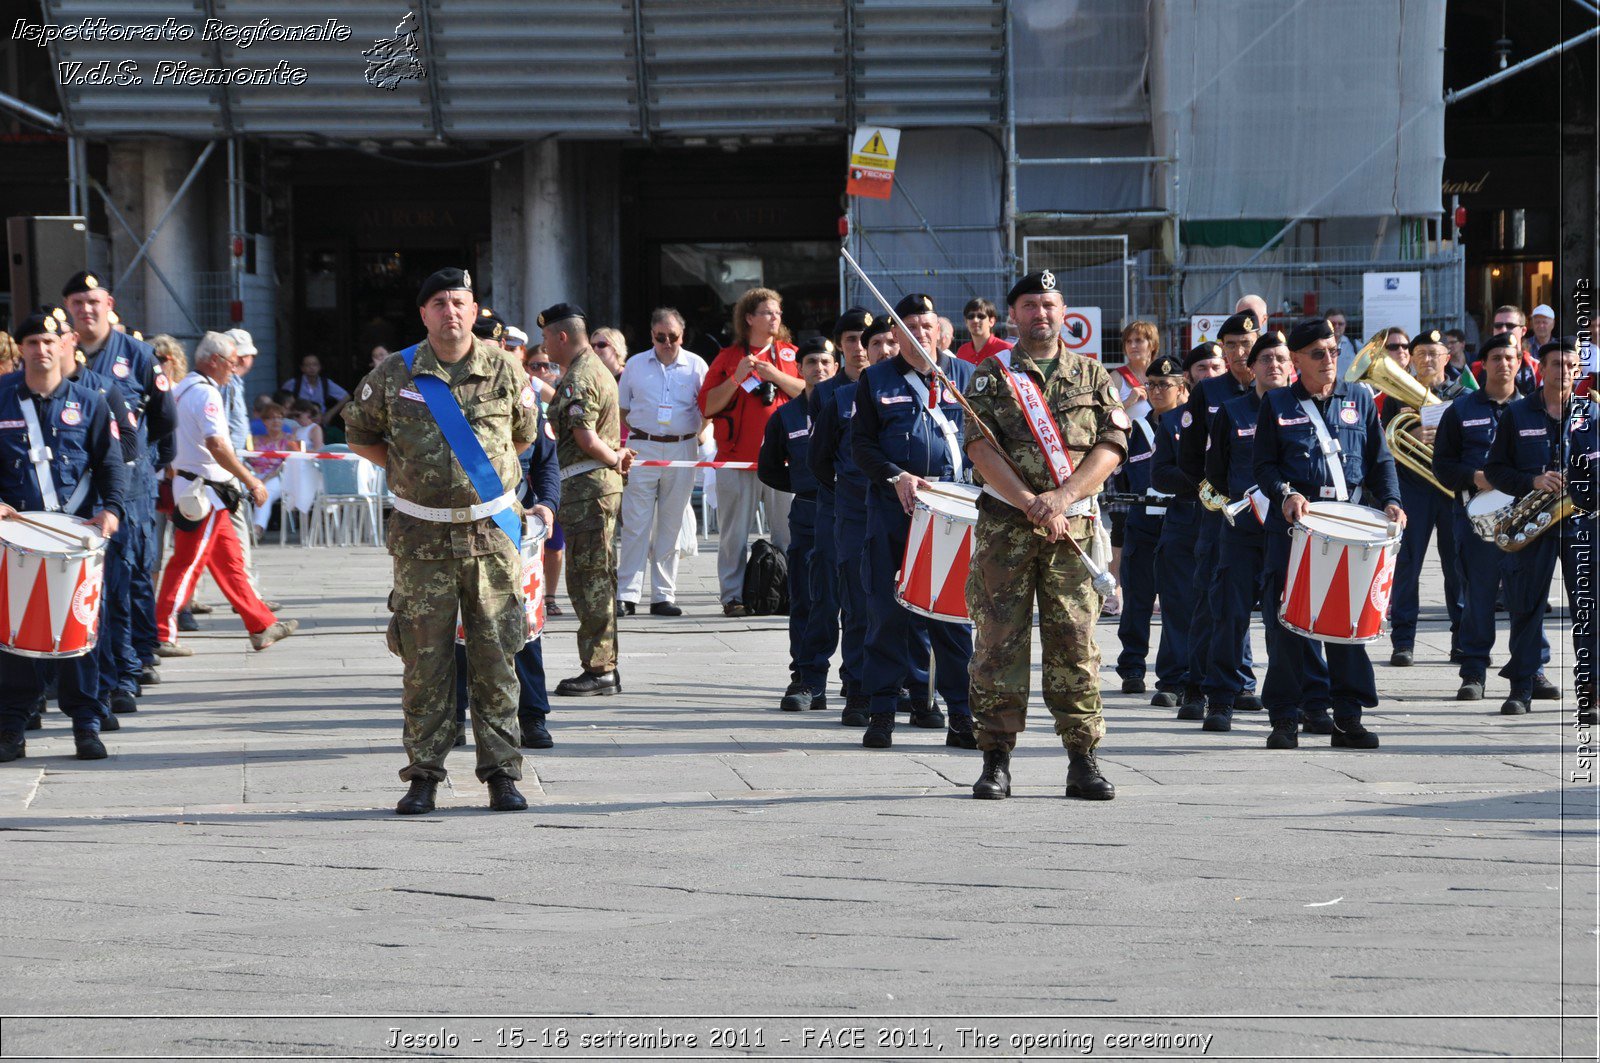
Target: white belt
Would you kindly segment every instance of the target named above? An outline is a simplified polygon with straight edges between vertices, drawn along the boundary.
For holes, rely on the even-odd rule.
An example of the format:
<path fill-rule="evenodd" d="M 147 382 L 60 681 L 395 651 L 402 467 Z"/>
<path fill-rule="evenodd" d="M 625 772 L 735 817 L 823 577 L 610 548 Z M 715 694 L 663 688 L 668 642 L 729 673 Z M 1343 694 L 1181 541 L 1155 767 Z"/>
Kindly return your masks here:
<path fill-rule="evenodd" d="M 1085 516 L 1098 517 L 1100 512 L 1097 502 L 1098 495 L 1091 495 L 1080 499 L 1064 511 L 1063 515 L 1068 517 Z M 989 484 L 985 482 L 980 491 L 1012 508 L 1017 508 Z"/>
<path fill-rule="evenodd" d="M 407 515 L 432 522 L 457 524 L 472 523 L 495 514 L 511 506 L 515 500 L 515 492 L 508 492 L 490 501 L 468 507 L 427 507 L 409 501 L 397 495 L 393 496 L 393 505 L 396 510 Z"/>
<path fill-rule="evenodd" d="M 601 469 L 609 469 L 615 467 L 597 459 L 587 459 L 560 470 L 560 480 L 564 481 L 581 474 Z"/>

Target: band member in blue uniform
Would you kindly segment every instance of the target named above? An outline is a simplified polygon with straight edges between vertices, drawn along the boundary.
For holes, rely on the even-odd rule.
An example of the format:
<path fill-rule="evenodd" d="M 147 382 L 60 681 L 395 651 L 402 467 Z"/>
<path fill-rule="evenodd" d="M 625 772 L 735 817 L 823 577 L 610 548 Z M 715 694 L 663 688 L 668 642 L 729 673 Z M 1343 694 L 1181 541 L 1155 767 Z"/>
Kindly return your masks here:
<path fill-rule="evenodd" d="M 829 602 L 813 602 L 811 570 L 821 562 L 814 552 L 817 528 L 817 482 L 810 469 L 808 457 L 813 422 L 809 400 L 817 385 L 833 376 L 837 368 L 836 349 L 831 341 L 818 336 L 804 341 L 795 354 L 806 390 L 796 401 L 781 405 L 768 421 L 758 459 L 758 477 L 763 484 L 794 496 L 789 515 L 790 542 L 787 549 L 789 604 L 790 683 L 779 705 L 782 711 L 826 710 L 826 682 L 833 645 L 828 645 L 817 660 L 819 647 L 812 647 L 805 642 L 814 606 L 829 607 Z"/>
<path fill-rule="evenodd" d="M 1255 314 L 1247 311 L 1229 316 L 1218 329 L 1218 341 L 1227 371 L 1196 383 L 1184 408 L 1195 431 L 1185 431 L 1179 443 L 1178 462 L 1185 475 L 1198 483 L 1205 479 L 1205 452 L 1210 436 L 1211 421 L 1223 403 L 1250 390 L 1254 380 L 1247 360 L 1261 329 Z M 1198 633 L 1213 631 L 1217 590 L 1215 585 L 1218 540 L 1224 521 L 1221 514 L 1201 504 L 1194 560 L 1194 614 L 1190 628 Z M 1261 703 L 1254 693 L 1256 682 L 1247 630 L 1241 647 L 1231 656 L 1242 661 L 1237 681 L 1245 692 L 1236 699 L 1237 708 L 1259 711 Z M 1211 637 L 1191 640 L 1189 670 L 1195 680 L 1192 686 L 1202 686 L 1209 667 Z M 1203 698 L 1188 702 L 1178 718 L 1187 720 L 1204 718 L 1205 706 Z"/>
<path fill-rule="evenodd" d="M 1126 462 L 1118 475 L 1120 491 L 1150 497 L 1150 503 L 1132 505 L 1127 514 L 1119 578 L 1122 585 L 1123 609 L 1117 630 L 1122 649 L 1116 662 L 1124 694 L 1142 694 L 1146 691 L 1145 674 L 1151 623 L 1158 592 L 1157 557 L 1168 499 L 1151 485 L 1151 462 L 1160 430 L 1158 422 L 1163 415 L 1178 408 L 1187 398 L 1187 382 L 1180 362 L 1169 354 L 1156 359 L 1147 368 L 1145 386 L 1150 409 L 1147 416 L 1133 419 Z M 1181 693 L 1187 672 L 1186 661 L 1179 656 L 1180 634 L 1164 621 L 1156 656 L 1157 692 Z"/>
<path fill-rule="evenodd" d="M 1311 319 L 1297 324 L 1287 338 L 1299 380 L 1265 394 L 1257 423 L 1254 457 L 1256 484 L 1271 502 L 1266 523 L 1267 555 L 1262 608 L 1275 618 L 1287 576 L 1291 526 L 1307 513 L 1310 500 L 1356 501 L 1381 507 L 1390 522 L 1405 526 L 1394 462 L 1386 446 L 1370 392 L 1364 386 L 1337 380 L 1338 344 L 1326 319 Z M 1315 650 L 1309 640 L 1274 621 L 1267 623 L 1269 664 L 1262 695 L 1274 729 L 1266 742 L 1269 749 L 1297 748 L 1300 715 L 1310 699 L 1306 677 L 1315 674 Z M 1328 643 L 1325 648 L 1334 726 L 1331 743 L 1334 747 L 1377 749 L 1379 738 L 1361 723 L 1362 710 L 1378 704 L 1371 662 L 1363 645 Z"/>
<path fill-rule="evenodd" d="M 171 386 L 151 346 L 113 327 L 115 298 L 96 273 L 82 270 L 64 284 L 62 294 L 77 340 L 91 370 L 116 381 L 123 391 L 125 402 L 138 421 L 137 439 L 149 462 L 141 469 L 132 470 L 124 503 L 127 519 L 126 554 L 131 567 L 128 614 L 132 627 L 132 643 L 145 669 L 154 679 L 153 669 L 162 659 L 157 656 L 156 597 L 152 574 L 160 545 L 155 542 L 156 501 L 159 472 L 173 461 L 176 418 Z"/>
<path fill-rule="evenodd" d="M 30 512 L 61 512 L 87 517 L 98 533 L 108 538 L 115 534 L 122 519 L 127 478 L 118 425 L 112 420 L 108 404 L 97 390 L 67 380 L 58 320 L 48 314 L 36 313 L 24 319 L 13 334 L 22 351 L 23 370 L 0 378 L 0 522 Z M 108 754 L 98 735 L 108 707 L 99 699 L 97 655 L 93 652 L 54 661 L 60 709 L 71 718 L 78 759 L 104 759 Z M 45 684 L 37 660 L 0 649 L 0 763 L 26 756 L 24 730 Z"/>
<path fill-rule="evenodd" d="M 1409 667 L 1413 663 L 1416 632 L 1420 613 L 1420 577 L 1431 537 L 1437 529 L 1438 550 L 1444 575 L 1445 600 L 1451 629 L 1451 660 L 1459 658 L 1460 588 L 1453 520 L 1451 515 L 1452 499 L 1420 475 L 1397 461 L 1397 469 L 1404 508 L 1409 518 L 1397 561 L 1391 605 L 1392 666 Z M 1449 356 L 1443 336 L 1437 329 L 1427 329 L 1409 341 L 1411 375 L 1436 398 L 1445 386 L 1443 368 Z M 1395 399 L 1385 401 L 1382 420 L 1385 427 L 1409 407 Z M 1415 433 L 1420 442 L 1431 447 L 1435 443 L 1436 430 L 1423 423 Z"/>
<path fill-rule="evenodd" d="M 1205 456 L 1206 480 L 1230 501 L 1217 546 L 1214 613 L 1207 673 L 1202 683 L 1208 708 L 1202 728 L 1215 732 L 1229 732 L 1236 703 L 1242 693 L 1242 647 L 1248 645 L 1251 618 L 1258 602 L 1262 602 L 1262 576 L 1265 562 L 1264 505 L 1255 481 L 1254 442 L 1261 404 L 1268 391 L 1288 385 L 1292 364 L 1284 333 L 1275 330 L 1259 336 L 1246 358 L 1255 383 L 1245 394 L 1225 401 L 1212 417 L 1210 441 Z M 1326 664 L 1316 643 L 1306 661 L 1304 730 L 1313 733 L 1332 733 Z M 1266 624 L 1276 626 L 1275 604 L 1266 612 Z"/>
<path fill-rule="evenodd" d="M 1520 353 L 1506 333 L 1482 357 L 1484 385 L 1457 398 L 1443 414 L 1434 442 L 1433 473 L 1440 482 L 1457 492 L 1452 509 L 1457 562 L 1461 578 L 1462 612 L 1458 642 L 1461 685 L 1455 698 L 1460 701 L 1475 701 L 1483 699 L 1486 676 L 1496 638 L 1496 599 L 1502 584 L 1502 550 L 1475 534 L 1465 506 L 1476 493 L 1492 490 L 1484 471 L 1492 441 L 1510 403 L 1521 397 L 1516 384 Z M 1557 699 L 1560 691 L 1545 678 L 1542 670 L 1534 676 L 1531 692 L 1534 700 Z M 1549 661 L 1549 643 L 1540 626 L 1540 665 Z"/>
<path fill-rule="evenodd" d="M 1564 492 L 1576 508 L 1570 516 L 1501 561 L 1511 619 L 1511 661 L 1501 673 L 1511 684 L 1511 692 L 1500 711 L 1509 716 L 1531 711 L 1533 678 L 1540 662 L 1539 639 L 1557 561 L 1561 564 L 1573 626 L 1576 678 L 1580 711 L 1593 712 L 1595 652 L 1594 628 L 1595 454 L 1600 448 L 1600 412 L 1592 399 L 1572 396 L 1579 365 L 1578 344 L 1570 337 L 1545 343 L 1538 354 L 1542 388 L 1508 406 L 1490 449 L 1484 472 L 1491 486 L 1520 500 L 1537 491 L 1550 497 L 1549 512 Z"/>
<path fill-rule="evenodd" d="M 862 744 L 869 748 L 889 748 L 902 689 L 913 675 L 906 642 L 917 618 L 895 600 L 895 577 L 904 555 L 916 494 L 930 482 L 962 479 L 966 463 L 960 443 L 965 411 L 937 378 L 912 339 L 937 358 L 937 317 L 931 297 L 918 293 L 904 296 L 895 310 L 912 334 L 898 336 L 899 354 L 864 371 L 856 387 L 853 457 L 869 483 L 867 543 L 861 574 L 866 587 L 867 638 L 863 687 L 870 699 L 870 719 Z M 970 626 L 927 619 L 937 687 L 950 712 L 947 746 L 976 749 L 969 706 L 968 671 L 972 650 Z M 951 381 L 958 389 L 970 379 L 971 365 L 953 362 Z"/>

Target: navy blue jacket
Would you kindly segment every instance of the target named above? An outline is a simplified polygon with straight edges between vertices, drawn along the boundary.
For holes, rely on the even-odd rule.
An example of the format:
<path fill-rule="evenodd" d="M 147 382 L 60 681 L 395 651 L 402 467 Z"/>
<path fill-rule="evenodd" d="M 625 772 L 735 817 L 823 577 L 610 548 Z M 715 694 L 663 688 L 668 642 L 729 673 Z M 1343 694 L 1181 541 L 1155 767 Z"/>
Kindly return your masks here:
<path fill-rule="evenodd" d="M 520 499 L 525 510 L 541 504 L 546 506 L 554 513 L 560 509 L 560 478 L 556 443 L 548 419 L 539 412 L 534 443 L 518 457 L 523 473 L 523 485 Z"/>
<path fill-rule="evenodd" d="M 1186 474 L 1177 461 L 1182 437 L 1189 429 L 1186 420 L 1192 425 L 1194 414 L 1184 405 L 1159 416 L 1156 444 L 1151 464 L 1151 481 L 1157 490 L 1181 499 L 1192 500 L 1197 498 L 1199 475 Z"/>
<path fill-rule="evenodd" d="M 816 439 L 821 425 L 823 407 L 832 404 L 836 391 L 846 384 L 853 383 L 841 367 L 835 375 L 819 383 L 806 398 L 805 404 L 812 423 L 811 441 Z M 817 482 L 817 496 L 819 511 L 824 513 L 832 511 L 834 503 L 834 490 L 832 480 L 825 484 L 818 478 L 814 467 L 815 463 L 808 453 L 807 465 L 812 468 L 813 479 Z"/>
<path fill-rule="evenodd" d="M 835 511 L 856 520 L 866 520 L 867 478 L 856 465 L 853 456 L 854 417 L 858 382 L 847 380 L 833 391 L 822 407 L 820 417 L 813 425 L 809 458 L 811 469 L 819 485 L 833 485 Z"/>
<path fill-rule="evenodd" d="M 812 425 L 808 402 L 791 401 L 780 406 L 768 421 L 758 459 L 758 477 L 761 482 L 777 490 L 792 493 L 801 498 L 815 499 L 818 483 L 810 468 L 809 454 Z"/>
<path fill-rule="evenodd" d="M 63 506 L 83 478 L 91 478 L 92 489 L 73 515 L 86 516 L 104 508 L 123 518 L 128 472 L 106 400 L 94 389 L 65 379 L 43 402 L 39 417 L 43 444 L 53 452 L 50 464 L 58 500 Z M 20 511 L 41 511 L 45 508 L 34 465 L 29 459 L 29 439 L 20 401 L 28 395 L 23 372 L 19 371 L 0 377 L 0 500 Z"/>
<path fill-rule="evenodd" d="M 1587 398 L 1572 400 L 1568 417 L 1560 421 L 1550 418 L 1545 409 L 1543 391 L 1513 401 L 1508 407 L 1489 451 L 1484 471 L 1491 484 L 1498 490 L 1519 497 L 1534 490 L 1533 479 L 1540 473 L 1553 470 L 1569 475 L 1575 459 L 1596 451 L 1597 411 L 1595 403 Z M 1580 508 L 1592 509 L 1594 489 L 1591 481 L 1569 492 Z"/>
<path fill-rule="evenodd" d="M 1185 432 L 1180 440 L 1177 461 L 1184 473 L 1197 483 L 1206 477 L 1206 448 L 1209 442 L 1211 421 L 1223 404 L 1254 389 L 1252 384 L 1240 384 L 1229 371 L 1223 374 L 1200 381 L 1192 390 L 1184 409 L 1191 414 L 1192 423 L 1198 425 L 1197 431 Z M 1221 486 L 1213 481 L 1213 486 L 1221 491 Z"/>
<path fill-rule="evenodd" d="M 912 368 L 901 355 L 866 369 L 857 383 L 856 421 L 852 434 L 853 457 L 875 493 L 886 499 L 895 498 L 895 489 L 888 481 L 903 471 L 931 480 L 957 480 L 966 464 L 962 446 L 965 410 L 940 384 L 939 409 L 953 427 L 957 454 L 953 463 L 948 442 L 904 376 Z M 950 375 L 958 389 L 970 382 L 972 367 L 961 362 L 966 371 Z M 930 390 L 935 386 L 931 374 L 922 378 Z"/>
<path fill-rule="evenodd" d="M 128 408 L 122 394 L 122 389 L 110 379 L 102 376 L 80 365 L 70 379 L 101 394 L 107 403 L 111 419 L 118 425 L 122 457 L 125 464 L 137 464 L 144 456 L 144 449 L 139 440 L 137 430 L 137 419 Z"/>
<path fill-rule="evenodd" d="M 1515 394 L 1506 402 L 1496 402 L 1482 390 L 1469 392 L 1457 398 L 1445 412 L 1439 424 L 1434 443 L 1433 471 L 1436 478 L 1448 488 L 1461 492 L 1473 492 L 1479 490 L 1472 474 L 1484 470 L 1490 448 L 1500 422 L 1511 402 L 1516 401 Z"/>
<path fill-rule="evenodd" d="M 1231 501 L 1241 500 L 1257 484 L 1254 465 L 1255 438 L 1262 397 L 1252 388 L 1244 394 L 1228 400 L 1216 412 L 1211 423 L 1210 442 L 1205 454 L 1205 478 L 1217 490 L 1225 493 Z"/>
<path fill-rule="evenodd" d="M 175 445 L 176 408 L 171 395 L 171 382 L 167 379 L 151 346 L 114 328 L 100 350 L 88 360 L 88 368 L 102 376 L 115 380 L 122 390 L 127 406 L 138 420 L 139 446 L 150 453 L 156 469 L 171 463 Z"/>
<path fill-rule="evenodd" d="M 1151 465 L 1156 440 L 1160 434 L 1160 429 L 1150 418 L 1140 418 L 1128 433 L 1128 447 L 1126 459 L 1118 474 L 1123 489 L 1131 494 L 1146 495 L 1151 487 Z M 1127 512 L 1127 527 L 1153 534 L 1158 533 L 1162 524 L 1162 513 L 1149 513 L 1150 505 L 1132 504 Z M 1153 431 L 1148 442 L 1143 426 L 1149 426 Z M 1163 508 L 1157 504 L 1154 508 Z"/>
<path fill-rule="evenodd" d="M 1281 508 L 1287 484 L 1310 502 L 1334 499 L 1329 460 L 1340 460 L 1351 497 L 1361 487 L 1361 503 L 1376 508 L 1401 504 L 1394 460 L 1386 445 L 1371 394 L 1363 385 L 1338 381 L 1328 399 L 1312 400 L 1341 454 L 1327 460 L 1322 453 L 1314 427 L 1299 403 L 1309 395 L 1299 382 L 1267 392 L 1259 412 L 1254 452 L 1256 483 L 1272 502 L 1269 520 L 1284 525 Z"/>
<path fill-rule="evenodd" d="M 1597 419 L 1597 406 L 1592 400 L 1579 400 L 1583 405 L 1575 413 L 1570 425 L 1568 462 L 1566 476 L 1569 495 L 1575 507 L 1580 511 L 1591 514 L 1600 509 L 1600 482 L 1596 478 L 1600 473 L 1600 423 Z"/>

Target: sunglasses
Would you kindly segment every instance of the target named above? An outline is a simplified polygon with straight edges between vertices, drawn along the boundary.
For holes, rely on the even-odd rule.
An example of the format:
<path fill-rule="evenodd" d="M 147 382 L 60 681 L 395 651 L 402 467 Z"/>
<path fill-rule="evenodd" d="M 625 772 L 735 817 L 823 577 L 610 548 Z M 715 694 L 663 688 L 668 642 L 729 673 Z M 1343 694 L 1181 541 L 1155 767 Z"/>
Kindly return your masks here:
<path fill-rule="evenodd" d="M 526 367 L 529 371 L 538 372 L 543 372 L 548 371 L 551 367 L 552 363 L 548 361 L 532 361 L 527 363 Z"/>
<path fill-rule="evenodd" d="M 611 345 L 605 341 L 597 341 L 592 344 L 593 349 L 610 349 Z"/>
<path fill-rule="evenodd" d="M 965 320 L 973 321 L 974 320 L 990 320 L 990 315 L 981 312 L 979 313 L 965 314 Z"/>
<path fill-rule="evenodd" d="M 1509 331 L 1519 327 L 1518 323 L 1511 321 L 1497 321 L 1493 322 L 1494 332 Z"/>
<path fill-rule="evenodd" d="M 654 342 L 662 344 L 674 344 L 680 341 L 682 338 L 681 334 L 654 334 L 653 338 Z"/>
<path fill-rule="evenodd" d="M 1337 358 L 1337 351 L 1333 351 L 1324 349 L 1306 350 L 1305 356 L 1317 362 L 1332 360 Z"/>
<path fill-rule="evenodd" d="M 1390 343 L 1385 345 L 1385 349 L 1391 351 L 1404 350 L 1408 349 L 1408 344 L 1402 342 L 1400 343 Z"/>

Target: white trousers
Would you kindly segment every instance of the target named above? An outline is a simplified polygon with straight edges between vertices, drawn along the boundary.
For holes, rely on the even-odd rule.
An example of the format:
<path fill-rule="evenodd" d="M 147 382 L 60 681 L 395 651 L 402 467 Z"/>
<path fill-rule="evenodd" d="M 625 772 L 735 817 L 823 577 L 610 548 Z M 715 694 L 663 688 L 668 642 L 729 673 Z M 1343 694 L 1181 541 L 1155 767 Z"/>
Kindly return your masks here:
<path fill-rule="evenodd" d="M 652 591 L 651 602 L 674 602 L 679 556 L 679 539 L 694 486 L 696 469 L 643 468 L 635 466 L 630 472 L 621 503 L 621 539 L 619 555 L 618 599 L 639 605 L 648 562 Z M 643 440 L 631 436 L 629 446 L 639 452 L 635 461 L 654 460 L 695 461 L 698 447 L 694 438 L 670 444 Z"/>
<path fill-rule="evenodd" d="M 789 543 L 788 515 L 794 495 L 775 490 L 760 483 L 755 471 L 718 469 L 716 479 L 717 503 L 716 507 L 719 535 L 718 570 L 721 599 L 724 603 L 743 599 L 743 586 L 748 553 L 747 542 L 755 521 L 757 503 L 763 503 L 771 541 L 778 549 L 786 551 Z"/>

